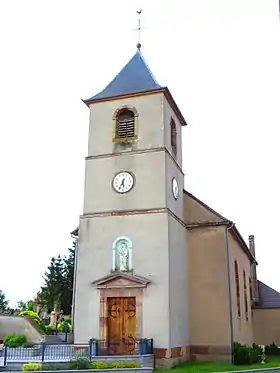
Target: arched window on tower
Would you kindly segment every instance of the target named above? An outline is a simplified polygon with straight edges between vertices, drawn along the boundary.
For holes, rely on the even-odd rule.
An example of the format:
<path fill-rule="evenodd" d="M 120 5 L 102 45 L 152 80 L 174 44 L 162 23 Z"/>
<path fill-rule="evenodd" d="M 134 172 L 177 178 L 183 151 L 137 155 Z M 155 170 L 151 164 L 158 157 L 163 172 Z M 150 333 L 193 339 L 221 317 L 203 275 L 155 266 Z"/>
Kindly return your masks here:
<path fill-rule="evenodd" d="M 117 111 L 114 115 L 114 133 L 115 131 L 114 141 L 120 141 L 118 142 L 133 140 L 137 137 L 136 128 L 136 118 L 138 115 L 135 109 L 133 108 L 128 107 L 124 107 L 122 108 L 117 110 Z"/>
<path fill-rule="evenodd" d="M 241 313 L 240 298 L 240 286 L 239 275 L 238 264 L 236 260 L 235 260 L 234 264 L 235 274 L 236 290 L 237 308 L 237 313 L 238 317 L 241 317 Z"/>
<path fill-rule="evenodd" d="M 177 133 L 176 126 L 175 122 L 173 118 L 172 117 L 170 123 L 171 139 L 171 146 L 174 154 L 176 155 L 177 153 Z"/>

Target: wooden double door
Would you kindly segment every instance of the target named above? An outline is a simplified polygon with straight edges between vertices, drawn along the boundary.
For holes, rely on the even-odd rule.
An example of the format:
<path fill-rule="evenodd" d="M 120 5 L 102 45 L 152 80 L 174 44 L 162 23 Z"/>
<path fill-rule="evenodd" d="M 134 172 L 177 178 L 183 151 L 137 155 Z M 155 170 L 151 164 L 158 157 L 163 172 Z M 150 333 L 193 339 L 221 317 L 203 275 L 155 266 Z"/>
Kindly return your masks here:
<path fill-rule="evenodd" d="M 108 353 L 111 355 L 122 355 L 135 354 L 137 349 L 137 342 L 135 338 L 136 328 L 136 297 L 111 297 L 107 299 L 107 308 L 108 312 L 107 325 L 107 333 Z"/>

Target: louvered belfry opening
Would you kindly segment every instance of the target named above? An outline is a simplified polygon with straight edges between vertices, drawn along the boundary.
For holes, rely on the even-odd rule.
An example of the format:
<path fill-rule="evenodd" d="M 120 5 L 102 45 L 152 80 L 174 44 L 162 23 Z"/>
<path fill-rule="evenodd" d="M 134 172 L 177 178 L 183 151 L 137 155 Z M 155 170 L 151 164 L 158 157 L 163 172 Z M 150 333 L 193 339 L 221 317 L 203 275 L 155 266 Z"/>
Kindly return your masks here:
<path fill-rule="evenodd" d="M 170 127 L 171 125 L 171 146 L 174 153 L 177 154 L 177 135 L 176 126 L 175 122 L 173 118 L 171 118 Z"/>
<path fill-rule="evenodd" d="M 125 109 L 121 110 L 117 117 L 117 121 L 116 136 L 119 139 L 126 139 L 133 138 L 135 135 L 135 119 L 134 114 L 131 110 Z"/>

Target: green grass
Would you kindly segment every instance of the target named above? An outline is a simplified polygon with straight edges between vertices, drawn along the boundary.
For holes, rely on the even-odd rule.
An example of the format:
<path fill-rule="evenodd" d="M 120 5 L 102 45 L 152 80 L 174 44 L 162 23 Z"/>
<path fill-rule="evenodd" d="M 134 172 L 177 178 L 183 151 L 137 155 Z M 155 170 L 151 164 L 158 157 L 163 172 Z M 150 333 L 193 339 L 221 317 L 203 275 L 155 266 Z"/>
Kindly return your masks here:
<path fill-rule="evenodd" d="M 238 371 L 242 370 L 257 369 L 263 369 L 267 368 L 280 367 L 280 356 L 276 357 L 269 357 L 267 362 L 265 364 L 243 365 L 242 366 L 238 365 L 233 365 L 225 363 L 211 362 L 187 362 L 177 367 L 170 370 L 157 370 L 157 372 L 163 372 L 167 373 L 169 371 L 173 373 L 212 373 Z"/>

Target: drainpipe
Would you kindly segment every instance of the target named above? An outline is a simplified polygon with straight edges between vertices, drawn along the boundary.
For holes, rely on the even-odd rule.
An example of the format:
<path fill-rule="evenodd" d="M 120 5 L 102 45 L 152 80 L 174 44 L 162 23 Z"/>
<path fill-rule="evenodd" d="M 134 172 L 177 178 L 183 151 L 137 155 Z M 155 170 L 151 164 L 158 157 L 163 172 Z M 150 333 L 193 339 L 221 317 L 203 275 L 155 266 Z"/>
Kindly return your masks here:
<path fill-rule="evenodd" d="M 232 296 L 231 275 L 231 265 L 230 256 L 229 237 L 229 233 L 228 235 L 229 230 L 233 228 L 234 224 L 233 222 L 229 222 L 229 225 L 225 227 L 226 245 L 227 266 L 228 284 L 229 304 L 229 308 L 230 328 L 230 332 L 231 352 L 231 361 L 233 362 L 234 341 L 234 332 L 233 317 Z"/>
<path fill-rule="evenodd" d="M 75 256 L 74 271 L 73 286 L 72 303 L 71 316 L 72 328 L 72 332 L 74 336 L 74 322 L 75 306 L 75 302 L 76 284 L 76 275 L 77 271 L 76 270 L 77 266 L 78 248 L 78 237 L 75 236 L 71 234 L 71 238 L 75 240 Z"/>

